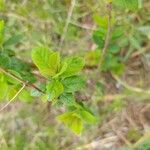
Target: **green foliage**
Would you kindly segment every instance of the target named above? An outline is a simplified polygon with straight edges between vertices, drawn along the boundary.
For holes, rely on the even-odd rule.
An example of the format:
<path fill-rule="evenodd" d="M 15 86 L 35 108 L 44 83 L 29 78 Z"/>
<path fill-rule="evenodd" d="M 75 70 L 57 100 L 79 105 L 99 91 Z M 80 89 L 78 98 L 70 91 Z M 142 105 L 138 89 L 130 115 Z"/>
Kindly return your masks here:
<path fill-rule="evenodd" d="M 134 11 L 138 9 L 139 7 L 139 2 L 141 1 L 137 0 L 115 0 L 113 1 L 115 5 L 116 5 L 122 9 L 124 9 Z"/>
<path fill-rule="evenodd" d="M 59 101 L 63 104 L 67 106 L 70 106 L 75 105 L 75 99 L 73 94 L 71 93 L 65 93 L 65 92 L 61 94 L 59 98 Z"/>
<path fill-rule="evenodd" d="M 85 55 L 85 59 L 87 67 L 88 66 L 92 66 L 90 67 L 95 66 L 98 64 L 100 58 L 101 52 L 100 50 L 96 49 L 97 50 L 90 51 Z"/>
<path fill-rule="evenodd" d="M 81 119 L 75 114 L 77 113 L 71 112 L 67 112 L 63 114 L 58 117 L 58 119 L 70 128 L 74 133 L 79 134 L 80 134 L 83 128 L 83 123 Z"/>
<path fill-rule="evenodd" d="M 4 37 L 4 21 L 2 20 L 0 20 L 0 47 L 3 43 Z"/>
<path fill-rule="evenodd" d="M 62 84 L 63 82 L 65 92 L 69 92 L 70 93 L 78 91 L 82 89 L 83 88 L 84 88 L 85 83 L 84 79 L 79 76 L 73 76 L 66 78 L 63 80 L 62 79 Z"/>
<path fill-rule="evenodd" d="M 0 67 L 9 72 L 16 77 L 17 77 L 24 81 L 28 81 L 30 85 L 35 82 L 36 86 L 44 92 L 40 93 L 37 89 L 30 89 L 30 93 L 28 87 L 21 92 L 18 96 L 19 100 L 25 102 L 32 102 L 33 98 L 41 98 L 41 100 L 51 101 L 56 106 L 60 106 L 65 107 L 64 114 L 58 116 L 58 119 L 70 128 L 74 133 L 80 135 L 85 124 L 93 124 L 97 122 L 97 119 L 94 114 L 81 103 L 79 99 L 76 99 L 78 93 L 85 88 L 85 80 L 80 76 L 80 72 L 83 68 L 85 63 L 83 58 L 76 56 L 62 58 L 58 51 L 51 51 L 48 47 L 42 45 L 51 45 L 51 47 L 58 49 L 58 43 L 61 36 L 62 36 L 63 26 L 66 20 L 66 9 L 65 4 L 69 9 L 70 0 L 62 1 L 58 3 L 53 0 L 47 0 L 37 3 L 36 0 L 25 1 L 23 6 L 18 5 L 20 1 L 13 0 L 12 5 L 14 10 L 12 12 L 15 14 L 10 14 L 7 11 L 1 14 L 6 20 L 7 27 L 5 31 L 5 22 L 0 20 Z M 127 59 L 134 49 L 139 49 L 144 42 L 140 40 L 137 30 L 135 30 L 134 24 L 130 26 L 129 20 L 135 17 L 134 16 L 126 17 L 127 27 L 122 25 L 121 21 L 122 17 L 118 19 L 115 15 L 115 11 L 113 11 L 111 21 L 113 28 L 111 32 L 109 45 L 100 70 L 104 72 L 110 71 L 120 75 L 124 70 L 123 58 L 121 57 L 125 52 L 121 49 L 125 47 L 130 50 L 126 57 Z M 108 23 L 108 16 L 100 16 L 94 15 L 94 21 L 98 26 L 97 30 L 93 32 L 93 39 L 97 45 L 96 49 L 91 51 L 86 54 L 85 58 L 87 67 L 97 66 L 100 61 L 100 59 L 106 38 Z M 22 86 L 20 82 L 5 74 L 1 74 L 0 77 L 0 100 L 9 100 L 15 96 L 15 95 Z M 70 23 L 65 39 L 65 45 L 68 50 L 67 43 L 68 41 L 75 42 L 83 32 L 77 30 L 76 24 L 80 26 L 80 19 L 82 23 L 89 21 L 80 18 L 87 16 L 86 13 L 81 15 L 79 14 L 72 15 L 72 20 Z M 116 12 L 120 9 L 131 11 L 134 11 L 138 9 L 140 0 L 107 0 L 107 2 L 111 2 L 117 7 Z M 32 60 L 44 78 L 38 76 L 38 83 L 36 84 L 36 79 L 32 72 L 34 72 L 35 66 L 23 56 L 30 55 L 23 50 L 30 49 L 35 42 L 41 44 L 41 46 L 37 47 L 32 50 Z M 122 99 L 115 99 L 111 104 L 106 106 L 109 112 L 120 110 L 123 106 Z M 26 136 L 18 136 L 15 140 L 15 149 L 30 149 L 25 146 L 26 142 Z M 45 144 L 45 137 L 42 137 L 36 144 L 35 149 L 49 149 L 50 146 Z M 141 33 L 149 38 L 149 28 L 144 26 L 142 22 L 143 27 L 138 29 Z M 101 98 L 104 94 L 104 88 L 101 84 L 97 84 L 97 92 Z M 80 51 L 85 45 L 85 43 L 79 42 L 77 50 Z M 4 9 L 5 2 L 4 0 L 0 0 L 0 10 Z M 87 6 L 79 4 L 83 2 L 78 2 L 77 7 L 75 7 L 75 13 L 79 8 L 78 6 Z M 138 134 L 132 133 L 128 136 L 132 141 L 132 136 L 134 137 Z M 45 31 L 45 35 L 39 35 L 40 31 Z M 49 26 L 49 20 L 53 30 L 50 31 Z M 22 40 L 26 39 L 28 41 L 23 45 Z M 88 5 L 92 5 L 92 1 L 88 0 Z M 9 29 L 14 24 L 15 29 Z M 57 6 L 58 10 L 53 8 L 53 6 Z M 9 15 L 13 15 L 11 17 L 9 22 Z M 39 138 L 40 134 L 34 137 Z M 96 11 L 92 8 L 92 13 Z M 26 35 L 28 31 L 31 35 Z M 84 41 L 89 38 L 85 37 Z M 28 22 L 28 18 L 32 20 Z M 24 47 L 26 43 L 28 47 Z M 93 102 L 88 102 L 92 105 Z M 89 19 L 90 15 L 86 18 Z M 105 10 L 102 14 L 105 14 Z M 34 16 L 36 18 L 34 22 Z M 19 28 L 21 23 L 21 29 Z M 24 138 L 25 142 L 22 142 Z M 9 141 L 7 145 L 10 145 Z M 96 106 L 96 108 L 100 106 Z"/>
<path fill-rule="evenodd" d="M 142 150 L 149 150 L 150 148 L 150 141 L 148 140 L 145 141 L 141 144 L 139 145 L 137 149 Z"/>
<path fill-rule="evenodd" d="M 68 128 L 72 130 L 75 134 L 81 134 L 81 131 L 82 133 L 84 123 L 93 124 L 97 122 L 97 121 L 95 117 L 92 113 L 88 111 L 83 107 L 81 105 L 77 105 L 75 109 L 74 107 L 74 110 L 70 112 L 67 112 L 63 114 L 58 116 L 58 120 L 59 120 L 64 123 L 64 124 L 68 126 Z"/>
<path fill-rule="evenodd" d="M 67 112 L 59 116 L 59 120 L 69 127 L 74 133 L 79 134 L 80 134 L 83 128 L 83 124 L 84 122 L 89 123 L 93 123 L 95 122 L 95 118 L 91 113 L 84 110 L 83 106 L 81 106 L 78 110 L 77 106 L 79 106 L 75 98 L 75 92 L 79 91 L 80 90 L 85 87 L 85 80 L 77 74 L 80 72 L 84 65 L 84 59 L 80 57 L 74 56 L 76 57 L 70 57 L 63 59 L 61 58 L 59 53 L 58 52 L 50 51 L 47 47 L 41 46 L 32 50 L 32 57 L 33 61 L 36 65 L 40 71 L 42 75 L 46 77 L 48 80 L 46 83 L 46 95 L 44 99 L 47 97 L 50 102 L 51 100 L 53 104 L 57 104 L 59 103 L 63 104 L 66 108 L 73 107 L 74 107 L 74 111 L 72 112 Z"/>
<path fill-rule="evenodd" d="M 48 95 L 50 101 L 51 100 L 57 99 L 64 90 L 63 84 L 59 81 L 57 80 L 53 80 L 53 81 L 47 84 L 47 91 L 46 91 Z"/>
<path fill-rule="evenodd" d="M 35 48 L 32 51 L 32 59 L 33 61 L 39 69 L 42 75 L 46 77 L 50 77 L 55 75 L 58 68 L 59 61 L 58 58 L 59 60 L 58 56 L 59 57 L 57 53 L 51 51 L 46 47 L 41 47 L 43 46 Z M 54 59 L 53 57 L 54 55 Z"/>
<path fill-rule="evenodd" d="M 84 66 L 85 62 L 84 64 L 84 59 L 80 57 L 69 57 L 71 58 L 67 58 L 63 61 L 66 63 L 67 63 L 67 67 L 66 72 L 65 70 L 63 74 L 62 72 L 62 77 L 66 77 L 64 78 L 69 77 L 75 75 L 79 72 L 81 71 Z"/>

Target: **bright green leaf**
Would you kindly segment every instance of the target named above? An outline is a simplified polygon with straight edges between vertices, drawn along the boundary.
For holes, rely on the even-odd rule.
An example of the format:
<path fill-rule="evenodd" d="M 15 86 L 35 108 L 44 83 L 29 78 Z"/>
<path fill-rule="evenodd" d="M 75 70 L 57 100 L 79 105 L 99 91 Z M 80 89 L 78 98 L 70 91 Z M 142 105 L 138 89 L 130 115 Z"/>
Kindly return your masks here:
<path fill-rule="evenodd" d="M 63 89 L 64 91 L 63 85 L 60 81 L 56 80 L 51 81 L 53 82 L 48 83 L 47 88 L 46 86 L 47 91 L 46 91 L 49 96 L 49 100 L 52 100 L 53 102 L 53 100 L 58 98 L 60 95 L 61 93 L 62 95 Z"/>
<path fill-rule="evenodd" d="M 33 97 L 31 96 L 29 91 L 25 89 L 22 91 L 21 92 L 19 95 L 19 97 L 20 101 L 27 102 L 32 102 L 33 101 Z"/>
<path fill-rule="evenodd" d="M 64 77 L 68 77 L 76 74 L 81 71 L 81 70 L 84 66 L 85 63 L 83 58 L 79 57 L 72 57 L 68 58 L 64 61 L 67 63 L 67 67 L 66 71 L 61 75 Z"/>
<path fill-rule="evenodd" d="M 83 123 L 81 119 L 73 112 L 67 112 L 57 117 L 57 118 L 62 122 L 76 134 L 80 134 L 82 131 L 83 127 Z"/>
<path fill-rule="evenodd" d="M 66 71 L 67 67 L 67 63 L 65 62 L 63 62 L 61 66 L 59 72 L 52 78 L 56 78 Z"/>
<path fill-rule="evenodd" d="M 54 76 L 56 74 L 60 64 L 60 58 L 59 53 L 50 51 L 47 47 L 38 47 L 32 50 L 32 57 L 33 61 L 39 69 L 42 75 L 46 77 Z"/>
<path fill-rule="evenodd" d="M 75 116 L 73 117 L 72 117 L 71 121 L 68 127 L 76 134 L 77 134 L 77 135 L 81 133 L 83 129 L 83 123 L 81 119 Z"/>
<path fill-rule="evenodd" d="M 89 112 L 84 110 L 80 110 L 79 112 L 78 110 L 78 113 L 82 119 L 83 120 L 88 123 L 93 124 L 97 122 L 95 121 L 97 121 L 95 116 Z"/>

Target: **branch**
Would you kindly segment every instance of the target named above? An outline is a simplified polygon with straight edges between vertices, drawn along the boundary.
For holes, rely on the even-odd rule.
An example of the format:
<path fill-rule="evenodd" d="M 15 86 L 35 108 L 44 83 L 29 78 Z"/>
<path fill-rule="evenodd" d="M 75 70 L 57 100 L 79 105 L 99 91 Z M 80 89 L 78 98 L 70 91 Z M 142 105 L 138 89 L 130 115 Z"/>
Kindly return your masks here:
<path fill-rule="evenodd" d="M 46 93 L 33 84 L 27 82 L 23 80 L 17 76 L 12 73 L 11 73 L 4 69 L 0 67 L 0 71 L 11 77 L 19 82 L 23 84 L 27 84 L 25 85 L 33 88 L 40 92 L 40 93 L 44 94 Z"/>
<path fill-rule="evenodd" d="M 12 99 L 7 102 L 0 110 L 0 112 L 6 108 L 14 99 L 18 96 L 25 87 L 27 83 L 23 84 L 23 85 L 19 91 L 14 95 Z"/>
<path fill-rule="evenodd" d="M 137 87 L 133 87 L 129 85 L 123 81 L 116 75 L 112 73 L 111 73 L 113 78 L 120 84 L 126 88 L 127 89 L 131 91 L 133 91 L 137 93 L 142 93 L 150 95 L 148 94 L 150 94 L 150 90 L 145 90 Z"/>

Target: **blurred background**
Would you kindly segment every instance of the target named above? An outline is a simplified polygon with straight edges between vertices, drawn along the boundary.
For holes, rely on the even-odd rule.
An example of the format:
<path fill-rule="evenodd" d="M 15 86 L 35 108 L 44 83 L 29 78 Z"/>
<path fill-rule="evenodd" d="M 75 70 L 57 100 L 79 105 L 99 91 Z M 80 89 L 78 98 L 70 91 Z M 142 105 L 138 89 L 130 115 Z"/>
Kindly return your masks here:
<path fill-rule="evenodd" d="M 51 107 L 48 103 L 36 98 L 31 97 L 27 95 L 21 100 L 15 99 L 7 108 L 0 112 L 0 150 L 74 150 L 78 149 L 97 150 L 118 150 L 125 146 L 125 149 L 138 141 L 146 135 L 150 135 L 150 90 L 150 37 L 150 0 L 144 0 L 139 10 L 133 13 L 121 11 L 117 8 L 112 11 L 117 20 L 122 20 L 123 24 L 122 30 L 124 31 L 123 36 L 119 39 L 118 44 L 121 45 L 121 49 L 117 55 L 121 60 L 123 65 L 120 77 L 110 75 L 109 68 L 104 72 L 101 77 L 95 78 L 95 73 L 96 69 L 95 65 L 99 57 L 94 52 L 97 48 L 93 35 L 98 27 L 98 16 L 104 16 L 106 13 L 106 4 L 104 0 L 18 0 L 0 0 L 0 19 L 5 20 L 5 40 L 13 36 L 13 44 L 9 43 L 9 51 L 15 51 L 17 57 L 32 65 L 31 54 L 31 50 L 40 43 L 47 45 L 53 50 L 60 51 L 65 56 L 78 55 L 85 57 L 86 65 L 81 74 L 86 78 L 86 88 L 76 95 L 78 98 L 85 102 L 99 119 L 97 124 L 90 126 L 86 125 L 81 136 L 75 135 L 62 124 L 57 121 L 56 116 L 64 111 L 63 108 Z M 0 108 L 5 104 L 5 101 L 0 101 Z M 108 59 L 107 63 L 111 64 L 114 60 Z M 150 150 L 145 148 L 141 146 L 141 150 Z M 34 73 L 38 75 L 36 69 Z M 38 80 L 42 80 L 39 76 Z M 146 145 L 150 145 L 147 141 Z M 119 71 L 120 67 L 116 69 Z"/>

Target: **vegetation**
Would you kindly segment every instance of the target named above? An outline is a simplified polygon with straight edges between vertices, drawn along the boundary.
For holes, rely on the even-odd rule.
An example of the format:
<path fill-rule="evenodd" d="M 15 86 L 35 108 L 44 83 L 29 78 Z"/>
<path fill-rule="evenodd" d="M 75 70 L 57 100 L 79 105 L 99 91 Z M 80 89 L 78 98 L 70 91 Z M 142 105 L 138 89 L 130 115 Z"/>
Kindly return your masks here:
<path fill-rule="evenodd" d="M 5 150 L 24 150 L 32 149 L 43 150 L 50 149 L 54 150 L 63 149 L 95 149 L 110 150 L 114 149 L 123 150 L 150 150 L 150 142 L 149 104 L 150 92 L 149 88 L 150 82 L 150 61 L 149 52 L 150 45 L 149 8 L 150 2 L 145 0 L 94 0 L 96 1 L 64 0 L 60 1 L 54 0 L 25 0 L 21 1 L 17 0 L 8 1 L 4 0 L 0 0 L 0 125 L 0 149 Z"/>

